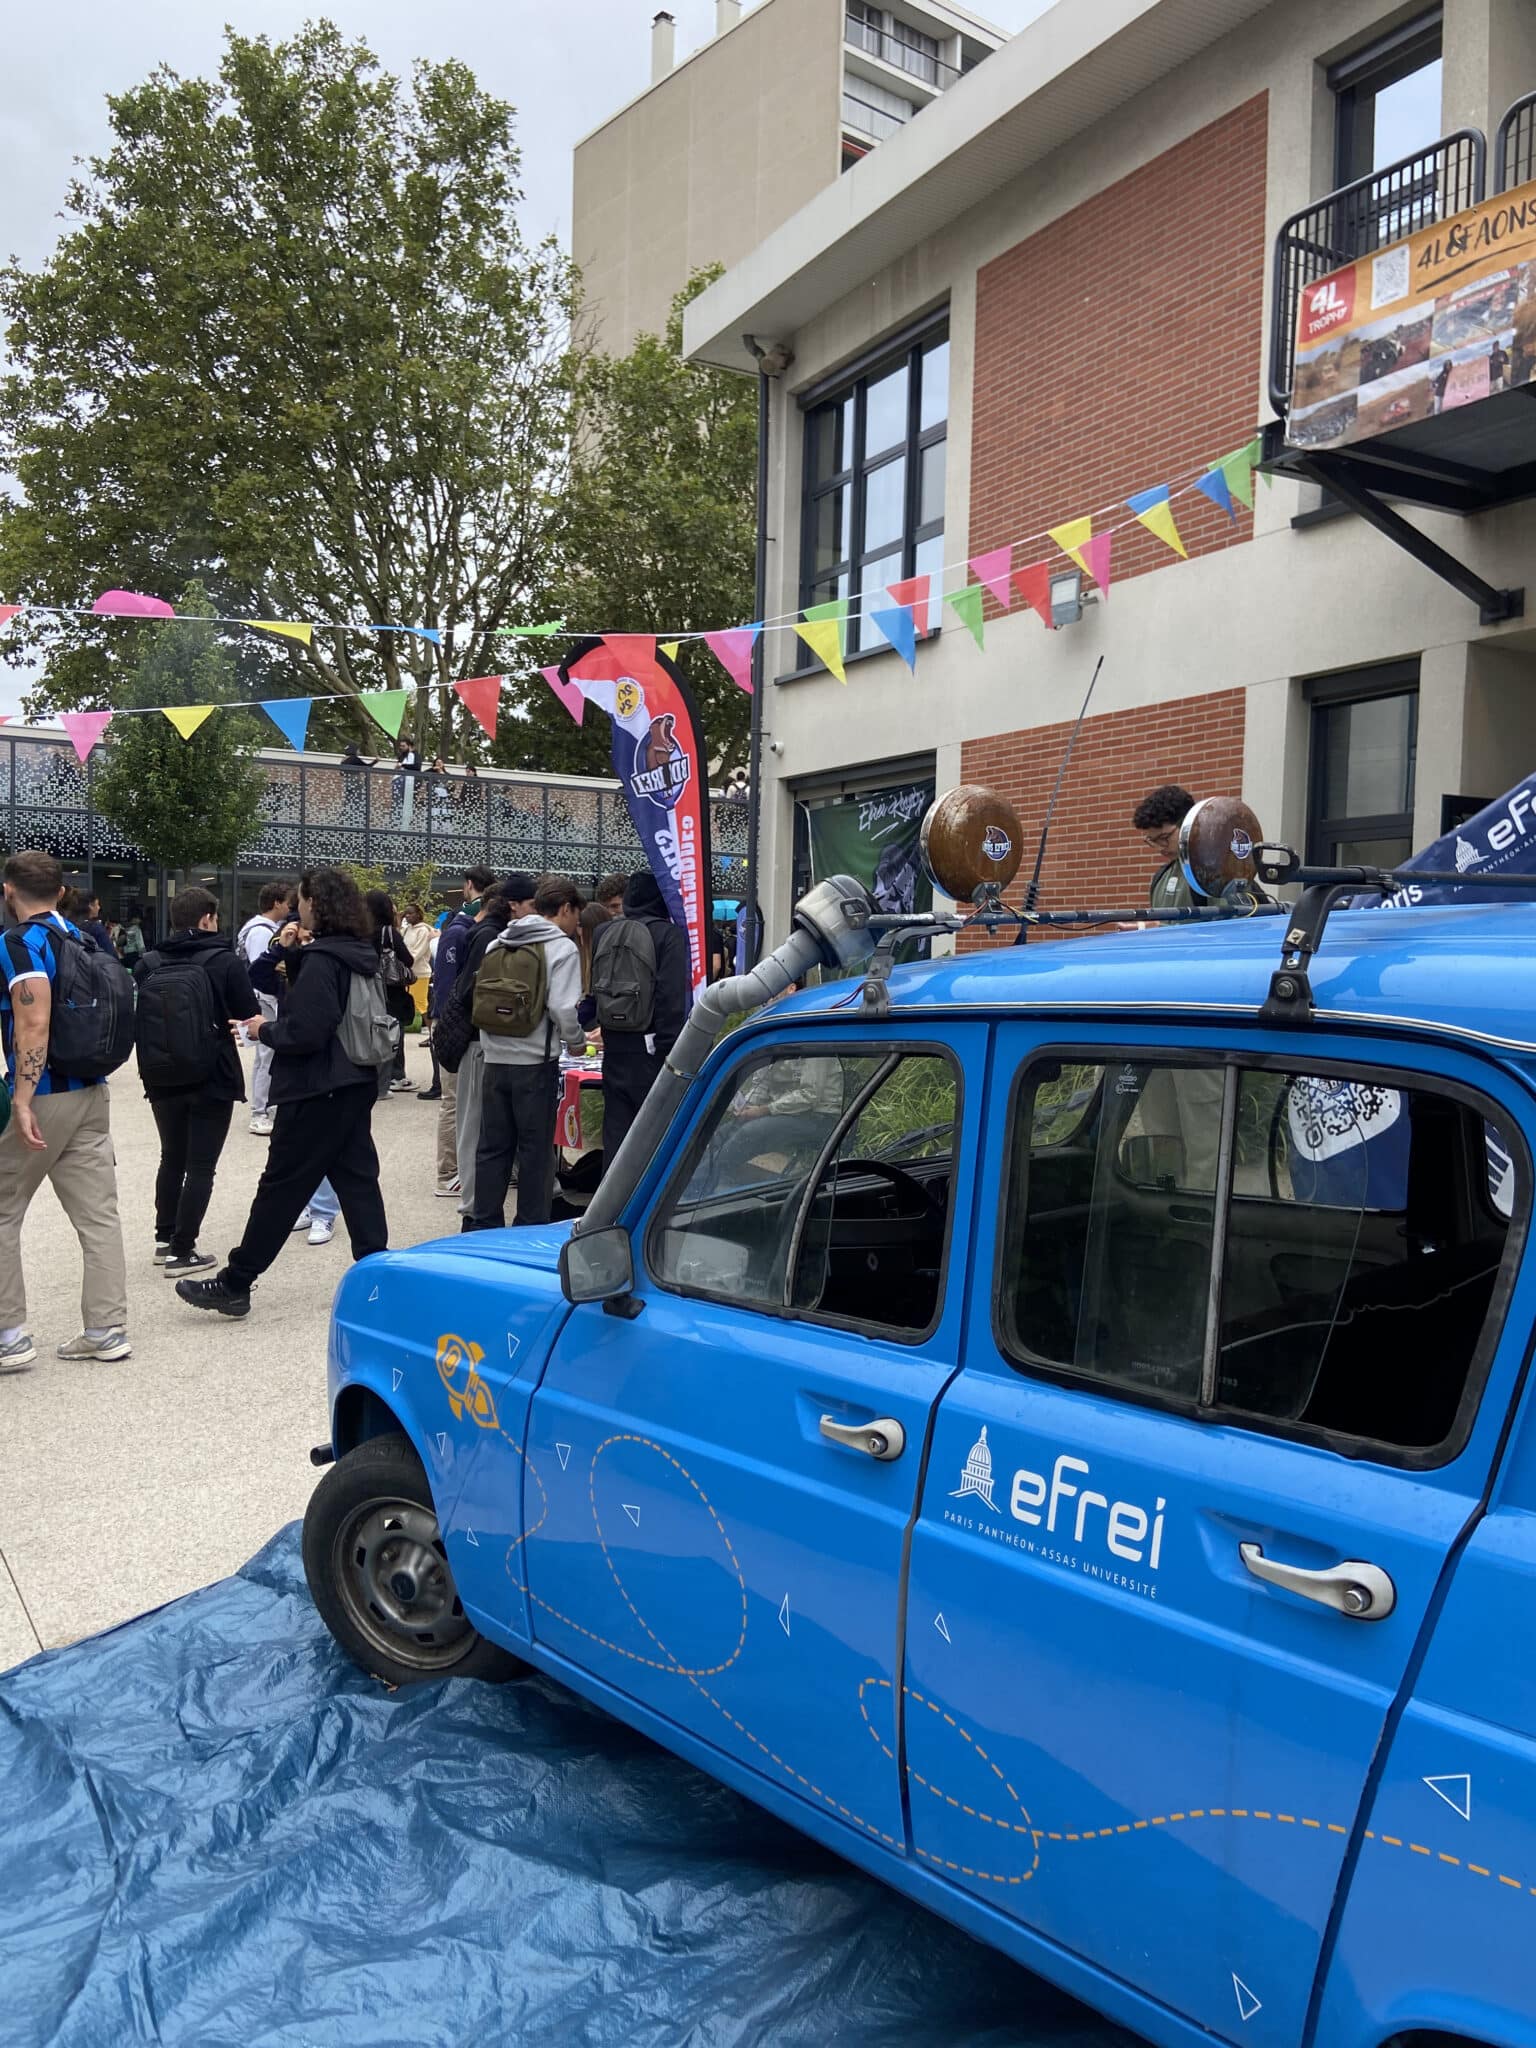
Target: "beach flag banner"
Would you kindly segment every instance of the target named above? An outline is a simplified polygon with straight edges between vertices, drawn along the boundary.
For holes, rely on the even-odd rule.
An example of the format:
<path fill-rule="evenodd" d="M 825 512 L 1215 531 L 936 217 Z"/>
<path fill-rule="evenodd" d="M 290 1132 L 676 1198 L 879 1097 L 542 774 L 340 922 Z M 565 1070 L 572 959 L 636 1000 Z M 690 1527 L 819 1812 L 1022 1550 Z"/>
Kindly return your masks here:
<path fill-rule="evenodd" d="M 61 713 L 60 721 L 71 743 L 79 761 L 83 765 L 111 722 L 111 711 Z"/>
<path fill-rule="evenodd" d="M 304 752 L 312 699 L 307 698 L 264 700 L 259 707 L 275 725 L 295 751 Z"/>
<path fill-rule="evenodd" d="M 870 621 L 884 636 L 911 671 L 915 672 L 915 651 L 917 631 L 912 611 L 909 605 L 904 603 L 896 607 L 873 610 L 868 614 Z"/>
<path fill-rule="evenodd" d="M 454 692 L 490 738 L 495 740 L 499 700 L 503 679 L 500 675 L 462 680 L 453 685 Z"/>
<path fill-rule="evenodd" d="M 1170 501 L 1170 486 L 1163 484 L 1133 495 L 1124 502 L 1142 525 L 1181 556 L 1187 559 L 1187 550 L 1178 531 Z"/>
<path fill-rule="evenodd" d="M 176 729 L 184 742 L 189 741 L 212 714 L 216 707 L 212 703 L 194 706 L 171 706 L 161 707 L 164 716 Z"/>
<path fill-rule="evenodd" d="M 312 628 L 309 623 L 251 618 L 243 620 L 243 624 L 259 630 L 292 639 L 307 647 L 312 642 Z"/>
<path fill-rule="evenodd" d="M 970 633 L 979 648 L 984 647 L 984 634 L 983 611 L 984 591 L 981 583 L 968 585 L 950 595 L 947 602 Z"/>
<path fill-rule="evenodd" d="M 1195 488 L 1226 513 L 1230 518 L 1235 520 L 1236 514 L 1228 481 L 1221 466 L 1217 465 L 1195 481 Z"/>
<path fill-rule="evenodd" d="M 118 589 L 110 589 L 100 594 L 94 601 L 91 608 L 92 614 L 112 616 L 174 618 L 176 614 L 169 603 L 154 597 Z"/>
<path fill-rule="evenodd" d="M 391 738 L 398 738 L 405 714 L 413 693 L 410 689 L 403 688 L 393 690 L 360 694 L 357 701 Z"/>
<path fill-rule="evenodd" d="M 1011 608 L 1012 594 L 1010 585 L 1013 551 L 1011 544 L 982 553 L 970 559 L 970 569 L 1005 611 Z"/>
<path fill-rule="evenodd" d="M 1037 614 L 1048 628 L 1053 628 L 1050 588 L 1050 569 L 1047 563 L 1041 562 L 1016 570 L 1012 579 L 1019 598 Z"/>
<path fill-rule="evenodd" d="M 753 624 L 738 628 L 704 633 L 705 644 L 725 669 L 735 684 L 747 694 L 753 694 L 752 668 L 753 654 L 760 626 Z"/>
<path fill-rule="evenodd" d="M 1112 533 L 1108 532 L 1089 538 L 1082 544 L 1081 555 L 1086 570 L 1104 597 L 1107 597 L 1111 576 Z"/>
<path fill-rule="evenodd" d="M 578 726 L 583 724 L 585 699 L 579 687 L 566 682 L 559 666 L 544 667 L 540 672 L 559 701 Z"/>

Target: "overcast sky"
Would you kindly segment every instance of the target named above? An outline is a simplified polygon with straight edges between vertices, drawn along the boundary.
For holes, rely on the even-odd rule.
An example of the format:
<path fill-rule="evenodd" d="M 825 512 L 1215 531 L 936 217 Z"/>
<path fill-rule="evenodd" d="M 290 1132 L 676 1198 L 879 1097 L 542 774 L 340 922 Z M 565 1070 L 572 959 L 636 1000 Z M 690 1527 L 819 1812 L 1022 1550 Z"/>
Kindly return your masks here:
<path fill-rule="evenodd" d="M 184 75 L 211 75 L 217 67 L 226 21 L 243 34 L 285 37 L 307 19 L 324 13 L 373 48 L 388 69 L 406 73 L 415 57 L 463 59 L 486 88 L 517 107 L 525 193 L 524 232 L 570 237 L 571 151 L 577 139 L 643 88 L 649 76 L 649 26 L 660 0 L 371 0 L 91 0 L 52 0 L 9 9 L 4 35 L 7 87 L 0 99 L 0 250 L 32 266 L 44 261 L 59 231 L 61 202 L 76 158 L 102 153 L 109 143 L 105 96 L 126 90 L 162 61 Z M 664 0 L 676 19 L 679 58 L 713 34 L 714 0 Z M 970 10 L 1014 31 L 1045 11 L 1052 0 L 993 0 Z M 0 668 L 0 712 L 14 712 L 20 699 L 15 673 Z"/>

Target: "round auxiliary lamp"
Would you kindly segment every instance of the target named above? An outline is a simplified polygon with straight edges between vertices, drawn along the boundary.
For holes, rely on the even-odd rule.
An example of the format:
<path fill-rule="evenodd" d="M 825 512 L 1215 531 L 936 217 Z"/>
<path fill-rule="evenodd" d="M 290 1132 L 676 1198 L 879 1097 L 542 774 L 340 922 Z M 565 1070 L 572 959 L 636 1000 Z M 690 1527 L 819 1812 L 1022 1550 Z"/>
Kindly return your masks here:
<path fill-rule="evenodd" d="M 1199 894 L 1216 901 L 1235 889 L 1249 894 L 1256 889 L 1256 854 L 1264 835 L 1254 811 L 1238 797 L 1216 796 L 1197 802 L 1186 815 L 1179 830 L 1178 863 L 1186 883 Z"/>
<path fill-rule="evenodd" d="M 1018 872 L 1023 856 L 1023 827 L 1016 809 L 996 792 L 981 785 L 962 785 L 934 799 L 920 827 L 920 850 L 923 867 L 935 888 L 960 903 L 994 903 Z"/>

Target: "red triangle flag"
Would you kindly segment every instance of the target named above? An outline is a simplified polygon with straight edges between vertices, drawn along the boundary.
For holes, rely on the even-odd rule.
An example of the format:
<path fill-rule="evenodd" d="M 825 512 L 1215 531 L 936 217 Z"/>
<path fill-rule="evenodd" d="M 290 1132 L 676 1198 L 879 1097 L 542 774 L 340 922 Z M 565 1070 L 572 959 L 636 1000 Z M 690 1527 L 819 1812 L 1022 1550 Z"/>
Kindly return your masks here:
<path fill-rule="evenodd" d="M 22 609 L 21 605 L 0 605 L 0 627 L 6 626 L 12 618 L 18 615 Z"/>
<path fill-rule="evenodd" d="M 617 635 L 612 634 L 604 636 L 604 644 L 625 668 L 642 668 L 654 663 L 656 654 L 656 635 Z"/>
<path fill-rule="evenodd" d="M 929 615 L 929 598 L 931 579 L 928 574 L 921 574 L 887 585 L 887 592 L 894 602 L 911 609 L 919 637 L 926 637 L 930 630 Z"/>
<path fill-rule="evenodd" d="M 1013 582 L 1021 600 L 1038 614 L 1047 627 L 1052 627 L 1050 584 L 1050 569 L 1047 563 L 1041 562 L 1013 571 Z"/>
<path fill-rule="evenodd" d="M 500 675 L 462 680 L 453 685 L 454 691 L 490 738 L 495 740 L 500 690 L 503 679 Z"/>

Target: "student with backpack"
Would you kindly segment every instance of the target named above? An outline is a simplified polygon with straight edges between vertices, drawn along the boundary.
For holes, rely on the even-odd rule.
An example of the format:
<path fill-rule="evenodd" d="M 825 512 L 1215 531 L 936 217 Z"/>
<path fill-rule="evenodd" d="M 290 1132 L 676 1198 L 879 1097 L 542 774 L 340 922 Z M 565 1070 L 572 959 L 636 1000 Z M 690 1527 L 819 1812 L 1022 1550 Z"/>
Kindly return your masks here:
<path fill-rule="evenodd" d="M 234 944 L 249 969 L 264 958 L 278 932 L 292 915 L 294 888 L 292 882 L 268 882 L 259 891 L 257 912 L 241 927 Z M 270 1137 L 273 1127 L 269 1096 L 272 1049 L 257 1041 L 251 1079 L 250 1134 Z M 256 1004 L 265 1020 L 275 1021 L 279 1008 L 279 995 L 259 987 L 255 988 Z"/>
<path fill-rule="evenodd" d="M 273 1049 L 271 1096 L 275 1111 L 271 1146 L 241 1241 L 216 1277 L 178 1279 L 175 1291 L 191 1305 L 233 1318 L 249 1314 L 252 1286 L 274 1261 L 322 1177 L 330 1180 L 341 1206 L 356 1260 L 387 1248 L 388 1230 L 370 1125 L 381 1070 L 393 1056 L 393 1036 L 378 972 L 379 959 L 366 906 L 353 879 L 338 868 L 319 868 L 300 878 L 298 925 L 283 928 L 289 994 L 276 1022 L 252 1016 L 246 1027 Z"/>
<path fill-rule="evenodd" d="M 586 1041 L 575 1011 L 581 996 L 580 952 L 575 942 L 583 898 L 570 880 L 548 876 L 537 885 L 530 914 L 514 917 L 488 946 L 475 976 L 471 1013 L 484 1057 L 480 1127 L 475 1167 L 475 1206 L 464 1227 L 473 1230 L 501 1228 L 514 1159 L 517 1167 L 517 1225 L 549 1222 L 553 1203 L 560 1049 L 580 1053 Z"/>
<path fill-rule="evenodd" d="M 396 924 L 395 906 L 387 890 L 373 889 L 366 892 L 365 900 L 380 961 L 380 976 L 389 1015 L 398 1028 L 389 1081 L 385 1092 L 409 1092 L 413 1086 L 407 1077 L 404 1043 L 405 1028 L 415 1016 L 415 1003 L 410 991 L 415 971 L 412 955 Z"/>
<path fill-rule="evenodd" d="M 658 883 L 649 869 L 640 869 L 628 878 L 622 915 L 593 934 L 591 996 L 603 1043 L 604 1164 L 610 1165 L 686 1019 L 690 999 L 691 971 L 688 935 L 670 919 Z"/>
<path fill-rule="evenodd" d="M 0 935 L 0 1039 L 14 1112 L 0 1139 L 0 1372 L 25 1369 L 37 1356 L 29 1330 L 19 1236 L 30 1200 L 48 1178 L 79 1239 L 83 1259 L 82 1334 L 57 1347 L 60 1358 L 112 1362 L 128 1358 L 126 1268 L 118 1211 L 107 1077 L 128 1059 L 133 1043 L 132 983 L 121 963 L 101 952 L 57 913 L 64 877 L 58 859 L 38 849 L 12 853 L 2 868 L 5 909 L 18 922 Z"/>
<path fill-rule="evenodd" d="M 135 971 L 138 993 L 136 1032 L 139 1071 L 160 1137 L 161 1154 L 155 1189 L 155 1262 L 174 1278 L 206 1270 L 217 1262 L 197 1249 L 197 1236 L 211 1199 L 217 1166 L 229 1129 L 235 1102 L 245 1100 L 244 1076 L 229 1024 L 250 1017 L 257 1004 L 245 961 L 218 931 L 219 905 L 209 890 L 195 886 L 181 890 L 170 902 L 170 936 L 142 958 Z"/>

